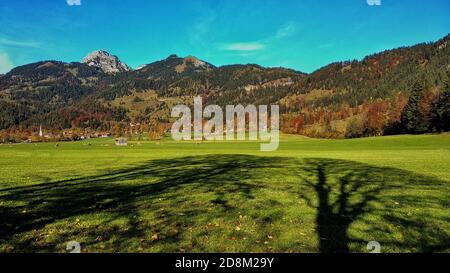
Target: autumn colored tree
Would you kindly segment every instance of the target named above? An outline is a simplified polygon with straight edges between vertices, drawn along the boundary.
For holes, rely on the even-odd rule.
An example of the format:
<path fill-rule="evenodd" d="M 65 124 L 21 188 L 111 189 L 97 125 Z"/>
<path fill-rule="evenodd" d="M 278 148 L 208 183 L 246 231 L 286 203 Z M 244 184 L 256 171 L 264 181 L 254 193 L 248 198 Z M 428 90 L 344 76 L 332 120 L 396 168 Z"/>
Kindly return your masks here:
<path fill-rule="evenodd" d="M 354 117 L 350 118 L 349 123 L 348 123 L 345 137 L 350 138 L 358 138 L 363 136 L 364 134 L 364 125 L 366 122 L 366 117 L 364 116 L 352 116 Z"/>
<path fill-rule="evenodd" d="M 401 132 L 402 130 L 402 123 L 401 125 L 403 111 L 408 102 L 408 98 L 405 96 L 401 94 L 397 94 L 393 99 L 388 113 L 388 123 L 384 131 L 385 134 L 397 134 Z"/>
<path fill-rule="evenodd" d="M 369 104 L 366 116 L 367 117 L 366 122 L 366 134 L 371 136 L 375 135 L 378 136 L 382 135 L 387 124 L 388 118 L 387 114 L 389 107 L 388 103 L 385 101 L 378 101 Z"/>
<path fill-rule="evenodd" d="M 437 93 L 432 91 L 433 90 L 429 90 L 424 92 L 418 105 L 418 108 L 423 118 L 424 123 L 427 124 L 427 129 L 432 132 L 432 113 L 435 103 L 438 99 L 438 97 Z"/>
<path fill-rule="evenodd" d="M 293 127 L 296 133 L 300 133 L 303 127 L 304 123 L 304 117 L 301 115 L 294 117 L 293 122 Z"/>

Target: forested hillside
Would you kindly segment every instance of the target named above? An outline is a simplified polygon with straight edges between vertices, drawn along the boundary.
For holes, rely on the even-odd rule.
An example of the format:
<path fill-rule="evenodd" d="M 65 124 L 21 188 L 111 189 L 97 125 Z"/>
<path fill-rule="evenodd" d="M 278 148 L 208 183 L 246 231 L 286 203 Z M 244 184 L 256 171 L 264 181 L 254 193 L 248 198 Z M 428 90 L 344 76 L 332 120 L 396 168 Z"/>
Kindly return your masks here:
<path fill-rule="evenodd" d="M 184 58 L 172 55 L 166 59 L 143 66 L 136 70 L 107 73 L 99 67 L 82 63 L 65 63 L 53 61 L 45 61 L 18 67 L 0 77 L 0 121 L 1 141 L 23 141 L 37 134 L 40 125 L 53 136 L 60 135 L 63 130 L 76 131 L 80 133 L 109 132 L 115 134 L 148 134 L 155 138 L 162 135 L 170 125 L 170 108 L 179 103 L 188 103 L 196 95 L 202 96 L 206 103 L 223 105 L 232 104 L 280 104 L 282 112 L 282 131 L 318 137 L 357 137 L 388 134 L 434 132 L 449 130 L 450 102 L 449 85 L 450 55 L 449 36 L 436 42 L 395 49 L 368 56 L 362 60 L 348 61 L 330 64 L 310 74 L 303 73 L 285 68 L 267 68 L 252 64 L 217 67 L 191 56 Z M 105 52 L 104 56 L 112 57 Z"/>
<path fill-rule="evenodd" d="M 412 47 L 406 47 L 387 51 L 367 57 L 360 61 L 350 61 L 331 64 L 314 72 L 302 81 L 297 82 L 293 88 L 295 91 L 281 100 L 285 113 L 290 113 L 286 121 L 284 128 L 292 132 L 297 132 L 315 136 L 336 137 L 340 136 L 355 137 L 399 133 L 431 132 L 448 128 L 448 123 L 445 127 L 435 123 L 445 123 L 445 121 L 436 121 L 436 105 L 441 105 L 441 112 L 448 89 L 448 82 L 450 66 L 450 57 L 449 36 L 435 43 L 423 44 Z M 413 130 L 404 123 L 405 108 L 412 93 L 414 93 L 420 106 L 415 108 L 419 111 L 415 115 L 423 116 L 427 123 L 426 130 Z"/>

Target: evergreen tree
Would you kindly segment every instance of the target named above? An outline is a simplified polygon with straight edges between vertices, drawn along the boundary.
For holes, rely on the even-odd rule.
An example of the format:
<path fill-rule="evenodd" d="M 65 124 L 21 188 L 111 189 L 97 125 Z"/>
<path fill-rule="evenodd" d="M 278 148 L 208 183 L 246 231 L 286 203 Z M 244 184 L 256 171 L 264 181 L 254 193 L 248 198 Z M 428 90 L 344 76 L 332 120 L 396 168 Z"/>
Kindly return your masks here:
<path fill-rule="evenodd" d="M 407 133 L 423 133 L 428 131 L 428 123 L 425 119 L 419 108 L 419 104 L 423 93 L 425 89 L 424 80 L 417 80 L 412 88 L 410 97 L 408 102 L 402 113 L 402 124 Z"/>
<path fill-rule="evenodd" d="M 448 74 L 444 84 L 444 86 L 439 98 L 433 106 L 432 113 L 432 117 L 433 127 L 439 132 L 446 131 L 450 131 L 450 77 Z"/>

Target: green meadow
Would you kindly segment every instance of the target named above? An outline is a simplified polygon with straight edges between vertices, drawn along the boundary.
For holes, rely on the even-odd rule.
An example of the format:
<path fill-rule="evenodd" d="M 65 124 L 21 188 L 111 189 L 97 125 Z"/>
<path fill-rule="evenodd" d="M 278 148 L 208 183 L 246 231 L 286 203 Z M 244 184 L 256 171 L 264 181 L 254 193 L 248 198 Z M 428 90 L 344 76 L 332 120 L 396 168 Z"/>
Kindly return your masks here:
<path fill-rule="evenodd" d="M 0 252 L 66 252 L 67 241 L 80 241 L 82 252 L 367 252 L 368 241 L 380 242 L 382 252 L 450 252 L 450 134 L 437 135 L 399 136 L 345 140 L 322 140 L 286 135 L 282 136 L 279 151 L 263 153 L 258 142 L 225 142 L 177 143 L 170 140 L 132 142 L 126 147 L 116 147 L 113 139 L 99 139 L 80 142 L 0 145 Z"/>

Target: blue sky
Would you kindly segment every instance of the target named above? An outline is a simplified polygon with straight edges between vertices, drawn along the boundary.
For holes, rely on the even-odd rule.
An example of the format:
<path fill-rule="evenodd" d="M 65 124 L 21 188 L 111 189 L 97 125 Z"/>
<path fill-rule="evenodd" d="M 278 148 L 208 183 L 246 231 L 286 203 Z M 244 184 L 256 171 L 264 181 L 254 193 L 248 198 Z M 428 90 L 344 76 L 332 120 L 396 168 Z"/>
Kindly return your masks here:
<path fill-rule="evenodd" d="M 367 0 L 131 0 L 0 0 L 0 74 L 16 66 L 43 60 L 79 61 L 92 50 L 103 49 L 119 56 L 121 60 L 133 67 L 165 58 L 172 53 L 181 56 L 193 55 L 216 65 L 239 63 L 255 63 L 265 66 L 283 66 L 306 72 L 311 72 L 331 62 L 362 58 L 366 55 L 400 46 L 438 40 L 450 32 L 450 0 L 381 0 L 381 6 L 368 5 Z"/>

